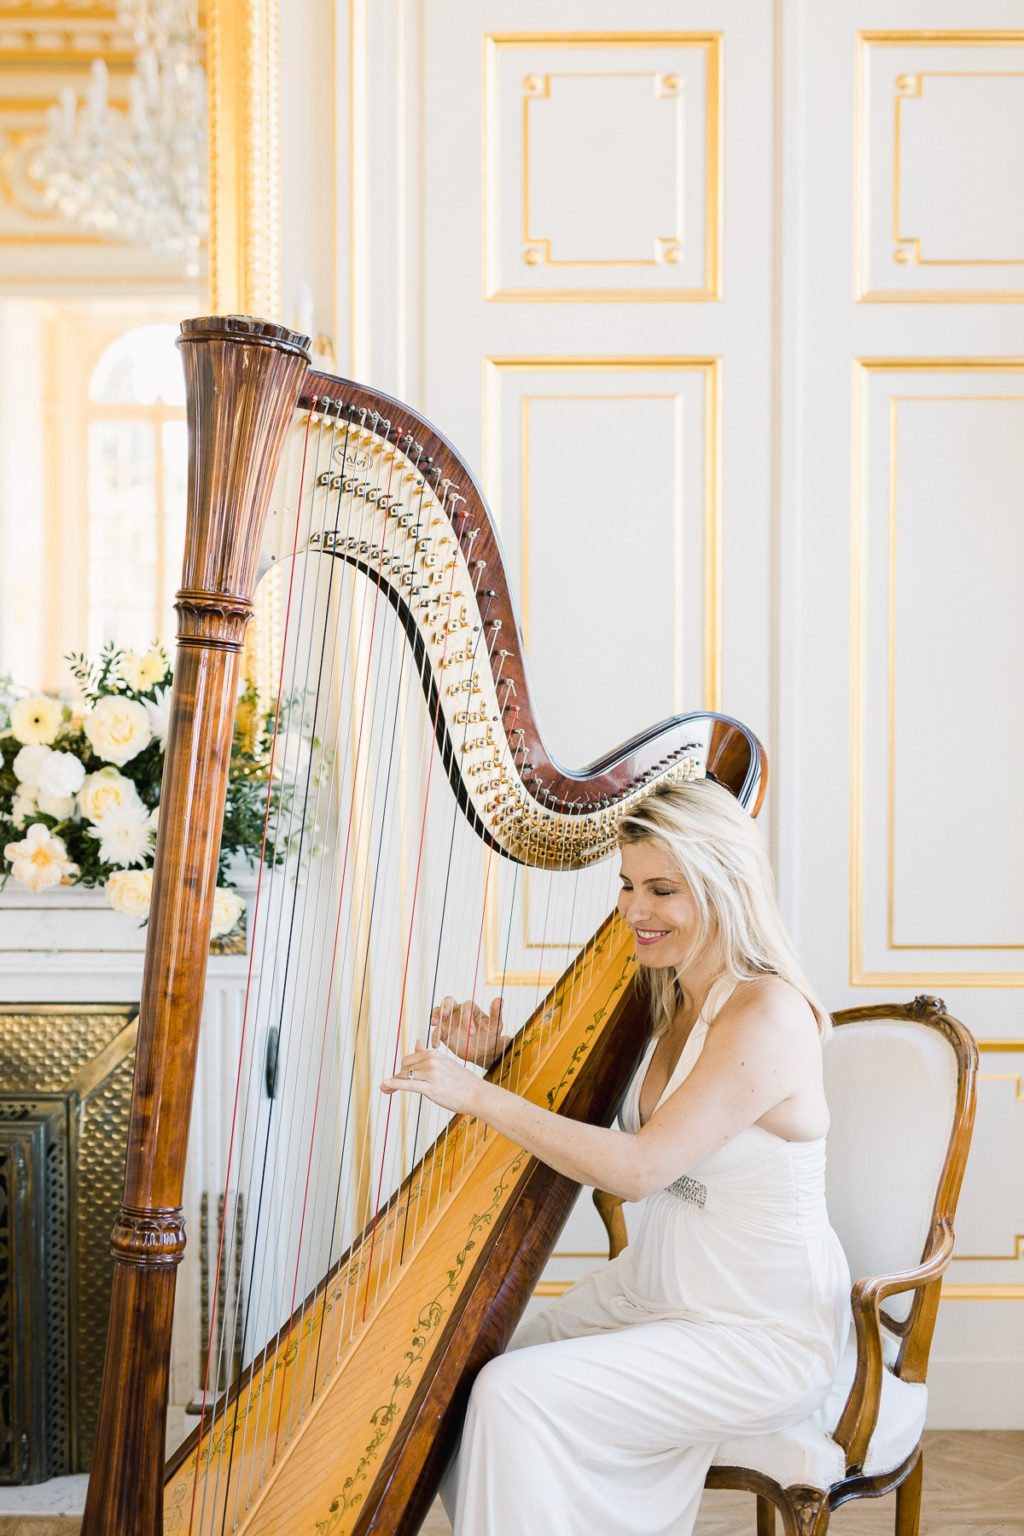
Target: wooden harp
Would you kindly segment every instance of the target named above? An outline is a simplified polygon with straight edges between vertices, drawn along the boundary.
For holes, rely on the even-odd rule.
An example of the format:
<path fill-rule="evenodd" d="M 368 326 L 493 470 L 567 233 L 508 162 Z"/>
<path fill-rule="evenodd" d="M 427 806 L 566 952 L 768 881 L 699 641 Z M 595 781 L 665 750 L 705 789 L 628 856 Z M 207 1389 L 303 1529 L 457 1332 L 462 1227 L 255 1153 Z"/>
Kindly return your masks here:
<path fill-rule="evenodd" d="M 276 326 L 237 317 L 186 321 L 181 332 L 190 432 L 189 508 L 171 722 L 168 736 L 123 1207 L 112 1237 L 115 1273 L 98 1434 L 83 1529 L 87 1536 L 154 1536 L 158 1531 L 345 1536 L 417 1530 L 444 1468 L 474 1372 L 509 1340 L 578 1189 L 469 1118 L 424 1115 L 420 1100 L 374 1118 L 377 1085 L 438 994 L 474 989 L 502 888 L 529 878 L 570 887 L 569 929 L 594 899 L 592 873 L 614 845 L 617 820 L 658 784 L 702 772 L 719 779 L 755 814 L 765 791 L 766 767 L 757 739 L 737 721 L 707 713 L 679 716 L 643 733 L 579 773 L 562 769 L 547 752 L 533 709 L 521 638 L 493 526 L 472 475 L 443 437 L 408 408 L 376 392 L 312 371 L 303 338 Z M 243 634 L 259 576 L 278 584 L 282 640 L 260 878 L 251 948 L 263 958 L 251 988 L 227 1165 L 226 1204 L 243 1189 L 251 1222 L 224 1226 L 247 1277 L 237 1380 L 221 1391 L 214 1362 L 200 1425 L 164 1471 L 164 1433 L 176 1266 L 183 1254 L 182 1181 Z M 609 1123 L 646 1041 L 646 1015 L 632 988 L 632 943 L 613 912 L 581 948 L 560 937 L 562 975 L 551 987 L 540 965 L 535 1008 L 491 1071 L 493 1078 L 559 1112 Z M 266 1051 L 273 1029 L 298 1039 L 283 1099 L 268 1097 Z M 423 745 L 409 746 L 409 721 L 418 710 Z M 394 786 L 419 767 L 416 788 Z M 441 936 L 424 938 L 426 913 Z"/>

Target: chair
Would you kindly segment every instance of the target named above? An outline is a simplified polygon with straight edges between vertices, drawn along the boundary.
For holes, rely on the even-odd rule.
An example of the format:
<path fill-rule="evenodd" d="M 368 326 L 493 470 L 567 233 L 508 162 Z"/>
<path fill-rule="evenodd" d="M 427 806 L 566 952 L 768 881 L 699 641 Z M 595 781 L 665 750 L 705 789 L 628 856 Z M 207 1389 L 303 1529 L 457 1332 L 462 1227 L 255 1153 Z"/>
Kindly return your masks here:
<path fill-rule="evenodd" d="M 705 1486 L 752 1491 L 757 1497 L 757 1536 L 773 1536 L 778 1510 L 785 1536 L 824 1536 L 832 1510 L 852 1499 L 896 1492 L 895 1536 L 918 1536 L 923 1465 L 921 1442 L 927 1406 L 926 1372 L 943 1275 L 953 1251 L 953 1222 L 974 1120 L 978 1053 L 971 1034 L 935 997 L 920 996 L 908 1004 L 886 1004 L 845 1010 L 834 1015 L 836 1029 L 825 1053 L 826 1087 L 832 1118 L 828 1139 L 827 1194 L 831 1221 L 842 1241 L 854 1280 L 852 1291 L 853 1334 L 830 1395 L 814 1414 L 783 1432 L 736 1438 L 720 1445 Z M 611 1234 L 618 1202 L 600 1191 L 594 1197 L 616 1251 L 624 1245 Z"/>

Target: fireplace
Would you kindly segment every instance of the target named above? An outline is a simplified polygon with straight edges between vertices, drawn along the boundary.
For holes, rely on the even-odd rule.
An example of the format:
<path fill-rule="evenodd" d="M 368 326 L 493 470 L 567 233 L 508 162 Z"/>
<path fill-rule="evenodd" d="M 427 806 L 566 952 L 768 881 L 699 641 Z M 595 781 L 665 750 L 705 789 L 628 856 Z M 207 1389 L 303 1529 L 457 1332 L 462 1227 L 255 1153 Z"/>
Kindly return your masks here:
<path fill-rule="evenodd" d="M 88 1469 L 93 1446 L 111 1286 L 110 1234 L 121 1197 L 137 1027 L 137 1005 L 0 1004 L 0 1484 L 28 1483 Z"/>

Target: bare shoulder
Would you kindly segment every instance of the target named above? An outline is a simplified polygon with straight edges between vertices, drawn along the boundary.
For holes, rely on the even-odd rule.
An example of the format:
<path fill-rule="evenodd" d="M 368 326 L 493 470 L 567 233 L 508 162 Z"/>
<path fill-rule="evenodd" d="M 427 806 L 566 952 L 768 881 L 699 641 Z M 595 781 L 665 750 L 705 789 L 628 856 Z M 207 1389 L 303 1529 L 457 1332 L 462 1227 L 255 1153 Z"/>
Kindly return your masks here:
<path fill-rule="evenodd" d="M 713 1020 L 708 1039 L 721 1047 L 751 1049 L 761 1054 L 820 1052 L 820 1041 L 817 1022 L 808 1002 L 795 987 L 778 977 L 767 976 L 754 980 L 740 983 Z"/>

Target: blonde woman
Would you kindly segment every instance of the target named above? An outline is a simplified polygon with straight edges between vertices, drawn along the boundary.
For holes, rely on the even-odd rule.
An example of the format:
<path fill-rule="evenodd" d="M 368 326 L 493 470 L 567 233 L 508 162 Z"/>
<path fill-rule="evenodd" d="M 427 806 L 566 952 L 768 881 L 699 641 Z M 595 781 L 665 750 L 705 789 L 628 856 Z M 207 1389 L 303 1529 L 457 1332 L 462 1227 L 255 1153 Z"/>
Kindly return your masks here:
<path fill-rule="evenodd" d="M 454 1481 L 456 1536 L 685 1536 L 694 1523 L 707 1470 L 719 1440 L 779 1429 L 812 1413 L 832 1384 L 848 1328 L 850 1277 L 839 1241 L 828 1222 L 824 1192 L 826 1108 L 820 1052 L 830 1024 L 800 968 L 776 911 L 770 872 L 756 827 L 726 789 L 706 779 L 658 791 L 621 825 L 621 914 L 634 932 L 640 974 L 649 987 L 654 1035 L 623 1106 L 620 1130 L 565 1120 L 481 1079 L 441 1051 L 416 1049 L 383 1090 L 420 1093 L 451 1110 L 473 1114 L 571 1179 L 644 1203 L 639 1230 L 624 1254 L 580 1283 L 517 1333 L 508 1352 L 485 1366 L 473 1388 Z M 488 1064 L 503 1047 L 500 1014 L 447 1000 L 434 1014 L 435 1037 L 468 1060 Z"/>

